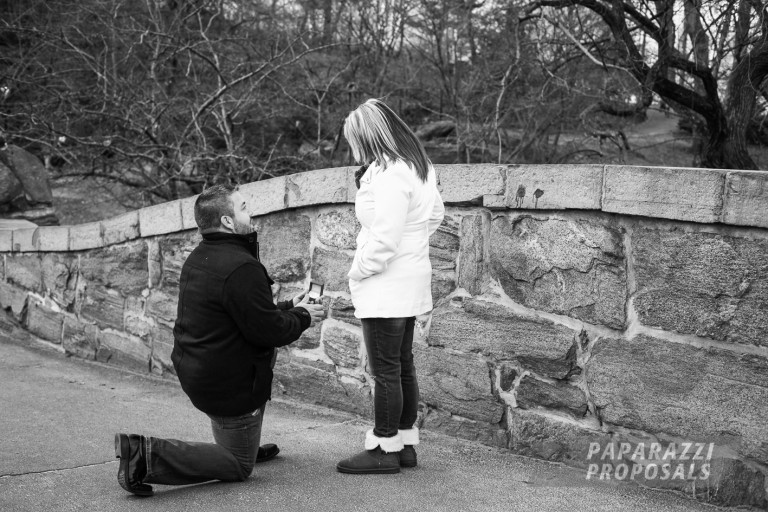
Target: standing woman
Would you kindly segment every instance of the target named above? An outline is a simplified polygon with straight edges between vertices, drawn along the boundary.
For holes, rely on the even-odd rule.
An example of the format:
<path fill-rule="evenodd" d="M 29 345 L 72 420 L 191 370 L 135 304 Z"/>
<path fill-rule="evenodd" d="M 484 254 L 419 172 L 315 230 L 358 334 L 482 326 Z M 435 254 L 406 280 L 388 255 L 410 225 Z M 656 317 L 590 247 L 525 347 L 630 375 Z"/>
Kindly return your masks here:
<path fill-rule="evenodd" d="M 366 433 L 365 451 L 337 463 L 337 470 L 344 473 L 398 473 L 401 467 L 414 467 L 417 463 L 414 446 L 419 443 L 418 429 L 415 425 L 419 396 L 412 351 L 415 316 L 432 311 L 431 280 L 432 271 L 429 256 L 429 238 L 443 221 L 444 206 L 437 188 L 435 171 L 423 147 L 409 127 L 382 101 L 370 98 L 345 119 L 344 134 L 357 162 L 370 164 L 358 180 L 359 185 L 355 205 L 356 215 L 362 226 L 357 239 L 357 249 L 348 278 L 356 317 L 361 319 L 369 367 L 375 381 L 374 411 L 375 428 Z"/>

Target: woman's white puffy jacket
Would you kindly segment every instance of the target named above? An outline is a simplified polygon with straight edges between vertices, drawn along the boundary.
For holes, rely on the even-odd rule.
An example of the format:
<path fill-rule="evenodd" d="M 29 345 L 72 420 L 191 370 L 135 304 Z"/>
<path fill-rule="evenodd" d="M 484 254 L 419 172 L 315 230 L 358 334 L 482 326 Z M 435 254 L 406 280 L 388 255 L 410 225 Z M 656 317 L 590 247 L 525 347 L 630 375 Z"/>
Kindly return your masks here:
<path fill-rule="evenodd" d="M 427 182 L 422 182 L 414 171 L 405 162 L 398 160 L 384 168 L 373 162 L 361 179 L 355 202 L 356 215 L 362 226 L 357 238 L 357 249 L 348 278 L 356 318 L 381 318 L 408 317 L 426 313 L 432 309 L 431 282 L 432 271 L 429 256 L 429 238 L 437 229 L 444 217 L 444 206 L 437 187 L 435 171 L 430 167 Z"/>

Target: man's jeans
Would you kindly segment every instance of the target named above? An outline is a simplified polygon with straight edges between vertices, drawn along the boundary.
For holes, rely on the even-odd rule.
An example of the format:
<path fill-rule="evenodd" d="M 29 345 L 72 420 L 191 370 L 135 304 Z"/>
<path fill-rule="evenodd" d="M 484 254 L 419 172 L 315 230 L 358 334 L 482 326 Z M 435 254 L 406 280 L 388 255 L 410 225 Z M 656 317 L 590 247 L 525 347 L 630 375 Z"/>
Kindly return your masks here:
<path fill-rule="evenodd" d="M 198 483 L 212 480 L 233 481 L 243 481 L 250 475 L 254 467 L 260 442 L 262 423 L 265 407 L 263 406 L 252 414 L 234 417 L 222 417 L 210 416 L 215 443 L 186 442 L 170 439 L 146 437 L 147 475 L 142 482 L 171 485 L 180 485 Z"/>
<path fill-rule="evenodd" d="M 419 392 L 412 352 L 415 318 L 362 318 L 363 335 L 368 356 L 369 366 L 375 382 L 374 412 L 375 422 L 374 435 L 378 437 L 393 437 L 401 430 L 411 429 L 417 418 Z"/>

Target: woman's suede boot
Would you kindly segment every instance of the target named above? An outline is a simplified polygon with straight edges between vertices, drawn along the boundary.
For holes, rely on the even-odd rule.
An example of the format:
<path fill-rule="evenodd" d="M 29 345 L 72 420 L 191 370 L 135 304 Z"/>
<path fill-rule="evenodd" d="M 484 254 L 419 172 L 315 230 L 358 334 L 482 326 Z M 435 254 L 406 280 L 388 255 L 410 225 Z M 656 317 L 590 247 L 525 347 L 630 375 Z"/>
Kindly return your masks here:
<path fill-rule="evenodd" d="M 403 441 L 404 446 L 402 451 L 400 453 L 400 466 L 408 468 L 417 467 L 417 455 L 414 446 L 419 444 L 419 432 L 418 428 L 414 427 L 413 428 L 399 431 Z"/>
<path fill-rule="evenodd" d="M 390 438 L 380 438 L 374 435 L 372 430 L 366 432 L 365 451 L 337 463 L 337 470 L 342 473 L 361 474 L 388 474 L 400 472 L 400 462 L 398 453 L 404 448 L 400 434 Z"/>

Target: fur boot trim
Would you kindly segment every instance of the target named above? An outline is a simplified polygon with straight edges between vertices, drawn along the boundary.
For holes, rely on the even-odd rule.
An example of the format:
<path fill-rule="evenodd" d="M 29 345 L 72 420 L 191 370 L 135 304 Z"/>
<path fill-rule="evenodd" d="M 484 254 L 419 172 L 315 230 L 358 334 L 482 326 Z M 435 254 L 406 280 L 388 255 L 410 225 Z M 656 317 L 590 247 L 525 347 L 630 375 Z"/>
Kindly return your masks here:
<path fill-rule="evenodd" d="M 399 432 L 394 437 L 386 438 L 381 438 L 374 435 L 372 430 L 366 431 L 365 446 L 365 450 L 371 450 L 380 446 L 382 451 L 391 453 L 401 451 L 403 448 L 403 441 Z"/>
<path fill-rule="evenodd" d="M 417 427 L 413 427 L 413 428 L 405 430 L 399 430 L 399 435 L 403 436 L 402 437 L 403 445 L 410 445 L 414 446 L 419 444 L 419 430 Z"/>

